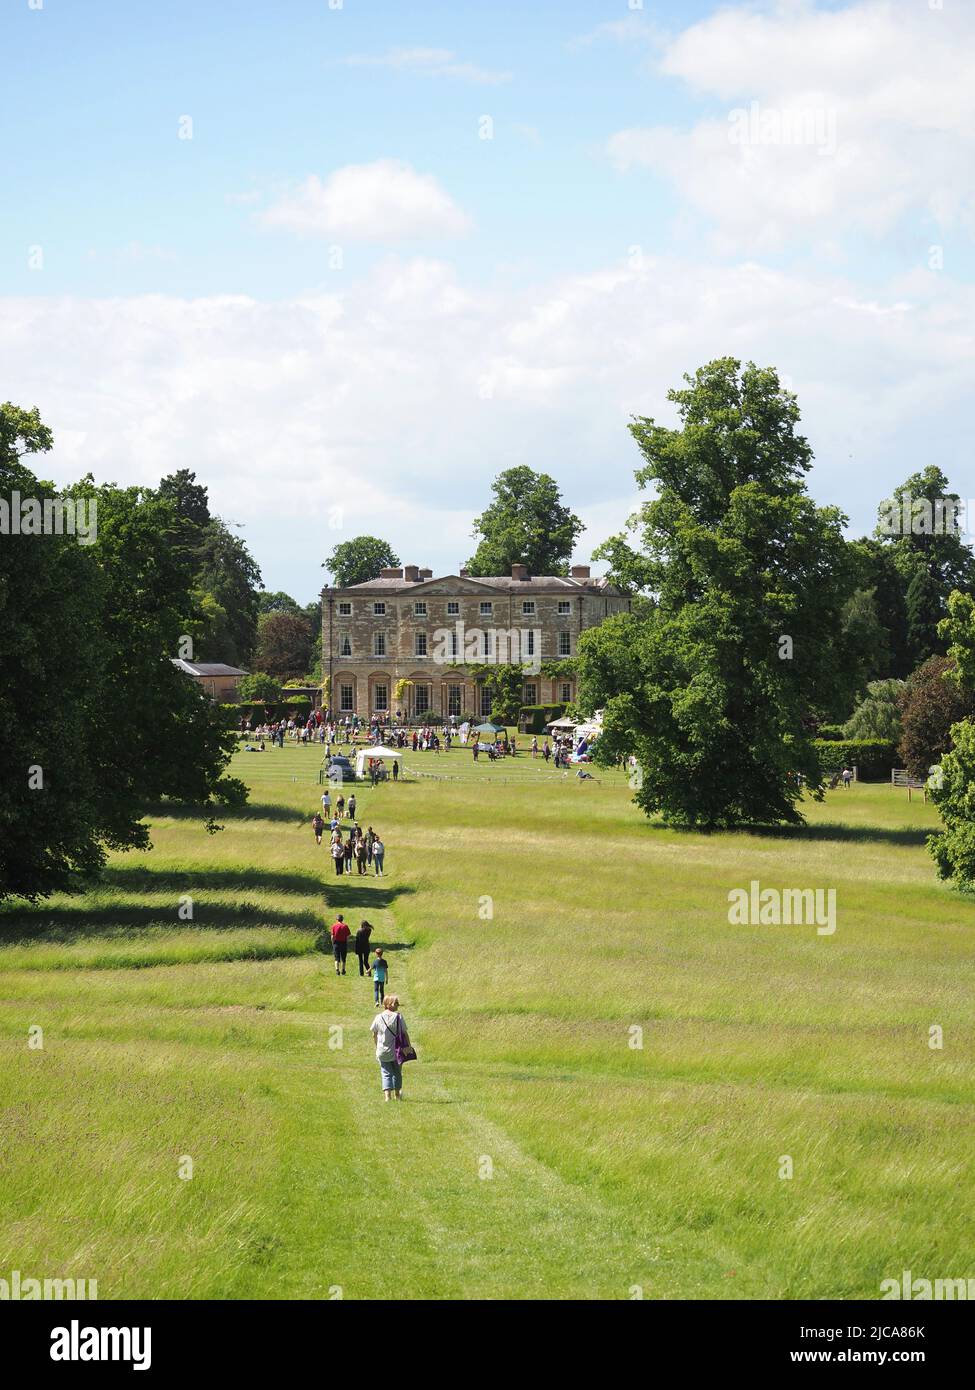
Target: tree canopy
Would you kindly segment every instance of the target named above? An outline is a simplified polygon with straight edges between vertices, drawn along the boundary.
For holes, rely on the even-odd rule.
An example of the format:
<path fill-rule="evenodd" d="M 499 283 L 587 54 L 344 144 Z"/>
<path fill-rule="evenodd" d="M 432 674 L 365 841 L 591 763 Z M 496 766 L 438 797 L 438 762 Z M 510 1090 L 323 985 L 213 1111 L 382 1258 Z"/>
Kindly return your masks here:
<path fill-rule="evenodd" d="M 171 663 L 193 602 L 179 544 L 182 520 L 172 500 L 143 489 L 96 486 L 89 476 L 62 495 L 97 519 L 88 545 L 68 535 L 8 535 L 0 548 L 0 763 L 6 771 L 0 791 L 0 894 L 35 899 L 94 875 L 104 861 L 106 849 L 145 848 L 150 834 L 141 820 L 147 803 L 166 797 L 206 809 L 244 798 L 243 784 L 225 775 L 232 745 L 225 716 Z M 53 485 L 40 481 L 22 462 L 24 456 L 51 448 L 51 438 L 34 413 L 0 406 L 0 493 L 54 499 Z"/>
<path fill-rule="evenodd" d="M 614 617 L 583 634 L 579 641 L 580 707 L 604 707 L 604 733 L 595 747 L 604 762 L 632 753 L 640 763 L 635 799 L 648 814 L 659 813 L 670 822 L 708 826 L 799 821 L 800 774 L 814 794 L 821 786 L 820 769 L 808 730 L 810 709 L 831 703 L 842 614 L 855 578 L 841 533 L 845 519 L 837 509 L 817 507 L 804 491 L 812 451 L 798 430 L 799 412 L 794 395 L 782 388 L 775 371 L 723 357 L 701 368 L 667 398 L 677 406 L 681 427 L 673 429 L 639 417 L 629 427 L 645 461 L 635 475 L 641 488 L 654 487 L 658 496 L 644 503 L 629 529 L 642 542 L 641 570 L 657 599 L 656 607 Z"/>
<path fill-rule="evenodd" d="M 401 563 L 388 541 L 368 535 L 361 535 L 337 544 L 325 561 L 325 566 L 332 576 L 333 586 L 337 588 L 345 588 L 377 578 L 383 568 L 398 567 Z"/>
<path fill-rule="evenodd" d="M 475 519 L 473 536 L 481 539 L 466 567 L 472 576 L 509 575 L 513 564 L 524 564 L 534 575 L 565 575 L 576 541 L 585 528 L 580 519 L 565 506 L 555 479 L 544 473 L 537 473 L 528 466 L 517 466 L 502 472 L 491 485 L 494 499 L 485 511 Z"/>

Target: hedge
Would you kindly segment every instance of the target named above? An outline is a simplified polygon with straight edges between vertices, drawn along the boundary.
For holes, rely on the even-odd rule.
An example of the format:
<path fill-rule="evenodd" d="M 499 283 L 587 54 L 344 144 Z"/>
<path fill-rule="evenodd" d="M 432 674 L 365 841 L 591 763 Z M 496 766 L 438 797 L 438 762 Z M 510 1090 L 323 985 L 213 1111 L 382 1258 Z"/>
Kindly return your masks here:
<path fill-rule="evenodd" d="M 859 777 L 863 780 L 889 780 L 891 769 L 899 765 L 896 742 L 882 740 L 836 740 L 828 738 L 819 738 L 813 741 L 813 746 L 817 753 L 824 773 L 830 774 L 845 767 L 857 767 Z"/>
<path fill-rule="evenodd" d="M 521 706 L 518 719 L 519 726 L 523 726 L 524 732 L 530 734 L 543 734 L 547 724 L 561 717 L 565 706 L 561 704 L 547 705 L 525 705 Z"/>
<path fill-rule="evenodd" d="M 824 741 L 837 742 L 844 741 L 845 738 L 843 725 L 824 724 L 819 726 L 816 732 L 817 741 Z"/>

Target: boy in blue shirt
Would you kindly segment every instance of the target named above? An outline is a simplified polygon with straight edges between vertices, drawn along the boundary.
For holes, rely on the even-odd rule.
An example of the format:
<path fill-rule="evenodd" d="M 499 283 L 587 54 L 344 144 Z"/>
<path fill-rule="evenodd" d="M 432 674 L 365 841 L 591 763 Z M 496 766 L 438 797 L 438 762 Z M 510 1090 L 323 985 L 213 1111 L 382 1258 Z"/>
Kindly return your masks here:
<path fill-rule="evenodd" d="M 377 1003 L 381 1003 L 385 993 L 385 988 L 388 977 L 388 964 L 385 958 L 381 947 L 376 947 L 372 965 L 372 970 L 374 982 L 374 998 Z"/>

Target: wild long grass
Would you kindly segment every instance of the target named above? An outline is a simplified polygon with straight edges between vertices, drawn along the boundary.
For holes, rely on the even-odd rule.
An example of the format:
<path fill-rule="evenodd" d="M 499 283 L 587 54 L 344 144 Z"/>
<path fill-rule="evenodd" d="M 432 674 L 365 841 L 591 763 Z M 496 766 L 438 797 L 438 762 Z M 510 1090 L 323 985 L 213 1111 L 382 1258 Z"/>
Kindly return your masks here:
<path fill-rule="evenodd" d="M 357 788 L 360 819 L 381 829 L 387 845 L 386 878 L 336 878 L 309 825 L 320 794 L 317 751 L 291 747 L 236 757 L 253 799 L 212 837 L 188 814 L 152 813 L 152 851 L 116 858 L 93 893 L 0 910 L 0 1275 L 96 1277 L 100 1297 L 389 1297 L 392 1267 L 397 1297 L 601 1298 L 872 1297 L 905 1267 L 928 1277 L 973 1276 L 972 1164 L 975 904 L 938 882 L 922 842 L 936 824 L 935 810 L 886 787 L 861 785 L 809 807 L 806 831 L 702 835 L 663 829 L 644 820 L 619 772 L 583 784 L 527 757 L 474 767 L 468 752 L 408 755 L 401 785 Z M 421 1059 L 406 1068 L 404 1104 L 383 1105 L 368 1026 L 374 1012 L 371 981 L 336 977 L 321 934 L 336 912 L 374 922 Z M 728 891 L 756 879 L 764 887 L 835 888 L 838 927 L 729 925 Z"/>

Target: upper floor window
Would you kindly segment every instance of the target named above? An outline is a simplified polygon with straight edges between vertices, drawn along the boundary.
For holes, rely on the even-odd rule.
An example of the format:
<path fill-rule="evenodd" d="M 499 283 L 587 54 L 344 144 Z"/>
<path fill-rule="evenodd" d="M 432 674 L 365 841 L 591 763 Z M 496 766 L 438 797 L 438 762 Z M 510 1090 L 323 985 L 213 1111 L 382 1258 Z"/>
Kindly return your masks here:
<path fill-rule="evenodd" d="M 382 657 L 386 656 L 386 634 L 383 632 L 379 632 L 374 635 L 374 655 L 378 657 Z"/>
<path fill-rule="evenodd" d="M 567 656 L 571 655 L 571 634 L 567 631 L 560 631 L 558 635 L 558 656 Z"/>
<path fill-rule="evenodd" d="M 350 636 L 344 633 L 340 638 L 339 655 L 345 657 L 352 657 L 352 649 Z"/>
<path fill-rule="evenodd" d="M 560 600 L 558 603 L 558 615 L 569 615 L 571 612 L 571 602 L 567 600 Z"/>
<path fill-rule="evenodd" d="M 352 610 L 352 605 L 351 601 L 340 601 L 338 605 L 338 611 L 340 616 L 351 616 Z"/>
<path fill-rule="evenodd" d="M 458 616 L 460 613 L 460 605 L 458 601 L 448 601 L 447 606 L 447 612 L 448 616 Z"/>
<path fill-rule="evenodd" d="M 427 654 L 427 637 L 426 633 L 417 633 L 415 636 L 415 656 L 425 657 Z"/>
<path fill-rule="evenodd" d="M 415 616 L 427 617 L 427 605 L 425 601 L 416 601 L 414 604 L 414 612 Z"/>
<path fill-rule="evenodd" d="M 522 614 L 525 616 L 533 616 L 536 610 L 535 601 L 523 601 L 522 606 Z"/>
<path fill-rule="evenodd" d="M 481 601 L 479 607 L 479 612 L 481 616 L 491 616 L 493 612 L 493 605 L 492 601 Z"/>
<path fill-rule="evenodd" d="M 386 612 L 386 607 L 385 602 L 374 602 L 373 609 L 374 615 L 379 616 L 384 616 Z"/>

